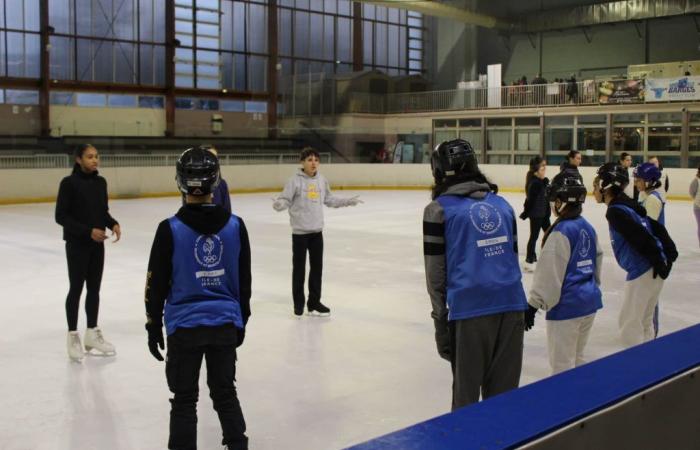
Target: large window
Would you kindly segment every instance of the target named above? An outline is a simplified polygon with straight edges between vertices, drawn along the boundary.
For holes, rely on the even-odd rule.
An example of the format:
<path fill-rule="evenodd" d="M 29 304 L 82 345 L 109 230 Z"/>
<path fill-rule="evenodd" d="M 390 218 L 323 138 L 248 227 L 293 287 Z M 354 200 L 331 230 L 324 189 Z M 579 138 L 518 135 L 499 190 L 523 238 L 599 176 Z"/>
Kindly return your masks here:
<path fill-rule="evenodd" d="M 49 0 L 49 19 L 54 31 L 50 38 L 50 75 L 52 79 L 150 85 L 163 85 L 165 81 L 165 0 Z"/>
<path fill-rule="evenodd" d="M 365 68 L 378 69 L 390 75 L 396 75 L 422 73 L 423 49 L 423 20 L 421 14 L 367 3 L 363 3 L 362 15 L 363 45 L 363 55 Z"/>
<path fill-rule="evenodd" d="M 0 0 L 0 76 L 28 78 L 38 78 L 40 74 L 40 27 L 39 0 Z"/>
<path fill-rule="evenodd" d="M 311 73 L 323 73 L 327 74 L 352 72 L 352 2 L 345 0 L 280 0 L 278 11 L 278 40 L 280 76 L 298 75 L 302 76 Z"/>

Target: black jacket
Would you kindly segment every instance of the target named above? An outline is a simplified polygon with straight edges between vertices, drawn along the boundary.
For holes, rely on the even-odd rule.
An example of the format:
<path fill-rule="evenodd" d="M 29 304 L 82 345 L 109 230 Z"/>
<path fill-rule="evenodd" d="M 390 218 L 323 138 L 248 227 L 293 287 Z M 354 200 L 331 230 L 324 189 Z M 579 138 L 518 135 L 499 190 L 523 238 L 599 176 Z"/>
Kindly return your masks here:
<path fill-rule="evenodd" d="M 533 176 L 528 185 L 524 207 L 523 215 L 532 218 L 538 218 L 549 217 L 551 210 L 546 195 L 549 182 L 548 178 L 540 179 L 537 177 Z"/>
<path fill-rule="evenodd" d="M 81 170 L 80 166 L 76 164 L 71 175 L 64 178 L 61 182 L 57 198 L 55 213 L 55 221 L 63 227 L 63 240 L 73 242 L 93 242 L 91 238 L 91 232 L 93 228 L 103 229 L 107 228 L 112 229 L 118 222 L 109 214 L 108 205 L 107 184 L 105 179 L 98 175 L 97 171 L 87 174 Z"/>
<path fill-rule="evenodd" d="M 145 294 L 145 303 L 148 322 L 158 328 L 162 326 L 162 319 L 165 302 L 170 290 L 172 278 L 173 235 L 167 218 L 159 224 L 153 243 L 150 255 Z M 228 222 L 231 216 L 228 212 L 219 205 L 209 204 L 187 204 L 181 208 L 176 215 L 184 224 L 201 234 L 214 234 L 221 230 Z M 252 283 L 250 246 L 247 230 L 243 221 L 240 217 L 240 226 L 239 285 L 240 303 L 243 322 L 246 324 L 251 313 L 250 307 L 251 287 Z M 241 343 L 244 337 L 240 329 L 238 342 Z"/>
<path fill-rule="evenodd" d="M 645 229 L 626 213 L 617 208 L 609 208 L 616 204 L 624 205 L 632 209 L 643 218 L 647 216 L 645 208 L 622 192 L 618 197 L 611 201 L 605 215 L 611 228 L 620 233 L 633 249 L 646 259 L 656 268 L 664 263 L 664 255 L 669 262 L 673 262 L 679 257 L 675 244 L 664 226 L 655 220 L 648 218 L 651 225 L 651 233 L 661 241 L 663 249 L 663 255 L 658 247 L 655 240 Z"/>

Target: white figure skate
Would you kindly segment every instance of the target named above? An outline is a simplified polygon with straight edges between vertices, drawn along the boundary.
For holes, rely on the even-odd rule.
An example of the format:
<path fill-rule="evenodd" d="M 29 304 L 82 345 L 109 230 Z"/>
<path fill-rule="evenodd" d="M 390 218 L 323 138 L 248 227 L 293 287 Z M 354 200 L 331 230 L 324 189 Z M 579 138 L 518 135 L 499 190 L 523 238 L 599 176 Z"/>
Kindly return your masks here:
<path fill-rule="evenodd" d="M 75 362 L 82 362 L 84 355 L 83 346 L 82 346 L 79 333 L 76 331 L 69 331 L 67 335 L 67 349 L 68 355 L 71 360 Z"/>
<path fill-rule="evenodd" d="M 97 327 L 93 328 L 88 328 L 85 333 L 84 343 L 86 352 L 89 353 L 94 349 L 102 356 L 114 356 L 116 353 L 114 345 L 104 339 L 101 329 Z"/>

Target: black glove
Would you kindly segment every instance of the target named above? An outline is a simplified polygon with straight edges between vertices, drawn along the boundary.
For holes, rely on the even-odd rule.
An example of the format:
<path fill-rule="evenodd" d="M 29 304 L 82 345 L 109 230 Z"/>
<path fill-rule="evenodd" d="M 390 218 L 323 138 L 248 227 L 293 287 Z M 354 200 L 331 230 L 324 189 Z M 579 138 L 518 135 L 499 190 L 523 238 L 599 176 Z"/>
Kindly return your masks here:
<path fill-rule="evenodd" d="M 672 264 L 669 260 L 669 262 L 657 264 L 658 265 L 653 266 L 653 278 L 657 278 L 658 275 L 663 280 L 667 279 L 671 271 Z"/>
<path fill-rule="evenodd" d="M 245 329 L 236 328 L 237 336 L 237 342 L 236 346 L 237 348 L 241 346 L 243 344 L 245 337 Z"/>
<path fill-rule="evenodd" d="M 527 212 L 523 211 L 519 216 L 520 219 L 525 220 L 526 220 L 528 216 L 527 217 Z"/>
<path fill-rule="evenodd" d="M 525 312 L 525 330 L 528 331 L 533 328 L 535 321 L 535 316 L 538 310 L 538 309 L 528 304 L 528 308 Z"/>
<path fill-rule="evenodd" d="M 451 362 L 452 353 L 451 336 L 450 328 L 446 319 L 442 320 L 434 319 L 435 329 L 435 339 L 439 355 L 444 359 Z"/>
<path fill-rule="evenodd" d="M 165 349 L 164 337 L 163 336 L 162 326 L 157 326 L 153 324 L 146 324 L 146 329 L 148 333 L 148 344 L 149 350 L 153 357 L 159 361 L 165 360 L 158 349 L 160 347 L 161 351 Z"/>

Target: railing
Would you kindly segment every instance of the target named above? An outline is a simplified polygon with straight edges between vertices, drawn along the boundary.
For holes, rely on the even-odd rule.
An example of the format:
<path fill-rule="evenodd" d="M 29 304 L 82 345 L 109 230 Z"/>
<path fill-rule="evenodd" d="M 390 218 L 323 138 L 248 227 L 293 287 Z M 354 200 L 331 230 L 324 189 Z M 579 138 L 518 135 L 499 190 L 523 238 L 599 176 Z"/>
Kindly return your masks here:
<path fill-rule="evenodd" d="M 351 92 L 339 95 L 332 90 L 328 84 L 303 80 L 298 81 L 294 89 L 283 95 L 286 105 L 281 115 L 286 116 L 308 116 L 350 113 L 384 114 L 391 113 L 410 113 L 457 110 L 483 109 L 547 107 L 574 105 L 589 105 L 598 104 L 598 84 L 594 81 L 590 80 L 573 83 L 554 83 L 535 85 L 506 86 L 493 88 L 461 89 L 412 93 L 378 94 Z"/>
<path fill-rule="evenodd" d="M 100 156 L 100 167 L 161 167 L 174 166 L 180 154 L 112 154 Z M 0 169 L 29 169 L 52 168 L 68 168 L 72 166 L 74 160 L 69 155 L 55 155 L 5 156 L 0 156 Z M 235 154 L 219 154 L 220 165 L 276 164 L 290 164 L 299 162 L 298 153 L 237 153 Z M 321 162 L 329 164 L 332 160 L 331 153 L 320 153 Z"/>

